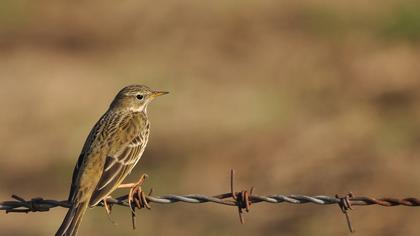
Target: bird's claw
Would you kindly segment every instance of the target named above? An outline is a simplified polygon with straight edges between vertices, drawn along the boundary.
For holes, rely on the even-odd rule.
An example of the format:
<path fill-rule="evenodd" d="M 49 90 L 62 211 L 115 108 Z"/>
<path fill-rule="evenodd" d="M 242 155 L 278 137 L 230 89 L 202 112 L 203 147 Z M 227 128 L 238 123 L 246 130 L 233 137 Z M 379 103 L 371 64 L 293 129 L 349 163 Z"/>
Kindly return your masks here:
<path fill-rule="evenodd" d="M 113 205 L 108 203 L 107 200 L 108 199 L 113 198 L 109 195 L 105 197 L 102 201 L 103 201 L 103 205 L 107 214 L 109 220 L 115 225 L 117 225 L 115 221 L 112 219 L 111 215 L 112 207 Z"/>
<path fill-rule="evenodd" d="M 148 177 L 148 175 L 147 174 L 143 174 L 138 181 L 134 183 L 122 184 L 118 187 L 121 188 L 130 188 L 128 196 L 128 202 L 132 212 L 133 214 L 134 212 L 135 207 L 136 207 L 140 209 L 146 207 L 144 208 L 150 209 L 150 205 L 148 204 L 144 193 L 142 190 L 141 186 Z M 135 205 L 133 206 L 132 202 L 133 203 L 134 201 Z"/>
<path fill-rule="evenodd" d="M 145 195 L 143 191 L 142 190 L 141 186 L 148 177 L 148 175 L 144 173 L 136 183 L 121 184 L 118 188 L 129 188 L 128 201 L 129 206 L 131 210 L 132 224 L 134 230 L 136 227 L 136 218 L 135 209 L 136 207 L 140 209 L 143 208 L 151 209 L 150 205 L 148 203 Z M 134 202 L 136 204 L 131 204 Z M 151 193 L 150 191 L 149 196 Z"/>

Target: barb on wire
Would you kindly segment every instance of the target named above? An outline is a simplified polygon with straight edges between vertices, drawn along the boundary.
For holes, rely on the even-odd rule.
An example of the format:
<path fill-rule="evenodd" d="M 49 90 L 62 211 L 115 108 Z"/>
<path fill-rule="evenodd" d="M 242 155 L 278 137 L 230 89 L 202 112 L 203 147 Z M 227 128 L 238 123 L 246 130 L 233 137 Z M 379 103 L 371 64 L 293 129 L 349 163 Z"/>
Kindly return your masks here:
<path fill-rule="evenodd" d="M 339 199 L 338 205 L 345 216 L 346 218 L 348 228 L 351 233 L 353 233 L 355 232 L 352 226 L 350 218 L 348 212 L 350 210 L 352 210 L 350 199 L 354 196 L 353 195 L 351 192 L 349 193 L 343 197 L 340 197 L 338 193 L 334 196 L 338 199 Z"/>
<path fill-rule="evenodd" d="M 239 214 L 239 219 L 242 224 L 245 222 L 243 217 L 244 211 L 249 212 L 251 204 L 264 203 L 279 204 L 283 203 L 296 204 L 305 204 L 310 203 L 320 205 L 331 205 L 335 204 L 339 206 L 341 210 L 345 215 L 350 232 L 354 232 L 347 210 L 351 210 L 353 206 L 363 206 L 376 205 L 388 207 L 397 206 L 401 206 L 416 207 L 420 206 L 420 199 L 412 197 L 403 199 L 384 197 L 386 198 L 376 198 L 365 196 L 355 196 L 350 193 L 341 198 L 338 194 L 334 196 L 316 195 L 318 196 L 296 195 L 283 195 L 279 194 L 271 195 L 258 195 L 254 194 L 254 186 L 247 190 L 236 192 L 234 187 L 234 177 L 235 173 L 231 169 L 230 184 L 230 192 L 211 196 L 199 194 L 175 195 L 176 194 L 156 195 L 152 195 L 152 190 L 146 195 L 140 187 L 130 194 L 125 195 L 115 198 L 106 198 L 106 204 L 110 206 L 117 205 L 131 208 L 132 215 L 133 227 L 135 229 L 135 209 L 141 209 L 143 208 L 150 209 L 150 203 L 163 204 L 171 204 L 180 202 L 189 203 L 212 203 L 237 207 Z M 17 213 L 44 212 L 56 207 L 60 207 L 69 208 L 71 204 L 64 200 L 60 201 L 40 198 L 34 198 L 27 200 L 16 195 L 11 196 L 15 200 L 0 202 L 0 209 L 8 213 Z M 102 201 L 98 206 L 103 206 L 105 205 Z"/>
<path fill-rule="evenodd" d="M 232 198 L 233 202 L 234 205 L 238 207 L 239 219 L 242 225 L 243 223 L 244 225 L 245 221 L 243 215 L 244 211 L 249 212 L 250 207 L 251 203 L 250 196 L 253 193 L 254 187 L 251 187 L 249 191 L 247 190 L 243 190 L 239 192 L 236 192 L 234 186 L 234 181 L 235 173 L 233 169 L 231 169 L 230 184 L 230 193 L 223 194 L 215 196 L 215 198 L 225 199 L 226 198 Z"/>

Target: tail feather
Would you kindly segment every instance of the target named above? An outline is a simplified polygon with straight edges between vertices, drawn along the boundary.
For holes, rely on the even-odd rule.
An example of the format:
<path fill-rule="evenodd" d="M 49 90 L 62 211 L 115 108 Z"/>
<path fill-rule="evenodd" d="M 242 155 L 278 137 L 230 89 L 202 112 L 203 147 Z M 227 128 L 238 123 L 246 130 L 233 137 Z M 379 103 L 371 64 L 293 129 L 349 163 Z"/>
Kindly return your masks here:
<path fill-rule="evenodd" d="M 83 202 L 75 204 L 69 209 L 64 219 L 62 224 L 55 235 L 56 236 L 75 236 L 77 233 L 82 219 L 88 207 L 89 202 L 87 201 L 88 202 Z"/>

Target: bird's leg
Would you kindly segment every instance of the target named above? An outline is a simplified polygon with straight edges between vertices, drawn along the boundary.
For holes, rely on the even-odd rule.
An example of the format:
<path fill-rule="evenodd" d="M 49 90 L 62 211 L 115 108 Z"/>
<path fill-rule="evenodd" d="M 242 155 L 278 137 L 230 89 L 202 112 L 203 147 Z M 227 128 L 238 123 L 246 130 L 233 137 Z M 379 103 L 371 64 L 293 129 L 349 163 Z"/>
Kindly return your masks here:
<path fill-rule="evenodd" d="M 137 182 L 133 183 L 122 184 L 117 187 L 120 188 L 130 188 L 130 190 L 128 196 L 128 201 L 131 208 L 131 206 L 134 198 L 134 200 L 136 200 L 137 205 L 140 209 L 141 207 L 141 205 L 137 202 L 142 201 L 143 201 L 142 198 L 145 198 L 141 196 L 144 195 L 141 189 L 141 186 L 144 182 L 148 176 L 147 174 L 143 174 Z M 146 207 L 149 208 L 149 207 L 146 201 Z M 132 210 L 133 212 L 133 207 Z"/>
<path fill-rule="evenodd" d="M 108 196 L 107 196 L 102 200 L 103 202 L 104 207 L 108 216 L 112 215 L 111 214 L 111 206 L 107 203 L 107 199 L 112 198 L 109 194 Z"/>
<path fill-rule="evenodd" d="M 134 183 L 121 184 L 117 187 L 120 188 L 131 188 L 141 186 L 148 177 L 148 175 L 147 174 L 143 174 L 138 181 Z"/>

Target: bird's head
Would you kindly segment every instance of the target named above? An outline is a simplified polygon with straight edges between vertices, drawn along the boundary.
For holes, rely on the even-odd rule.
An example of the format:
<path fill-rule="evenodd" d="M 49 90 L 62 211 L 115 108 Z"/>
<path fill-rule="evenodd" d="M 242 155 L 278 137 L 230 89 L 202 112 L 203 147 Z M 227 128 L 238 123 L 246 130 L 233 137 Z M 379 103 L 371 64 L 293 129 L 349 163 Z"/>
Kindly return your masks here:
<path fill-rule="evenodd" d="M 135 112 L 146 112 L 147 107 L 149 103 L 157 97 L 163 95 L 167 94 L 170 92 L 159 91 L 155 91 L 146 86 L 142 85 L 130 85 L 123 88 L 116 96 L 111 104 L 110 109 L 118 109 L 127 110 Z"/>

